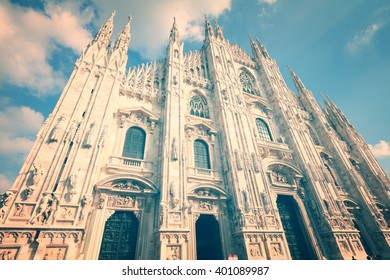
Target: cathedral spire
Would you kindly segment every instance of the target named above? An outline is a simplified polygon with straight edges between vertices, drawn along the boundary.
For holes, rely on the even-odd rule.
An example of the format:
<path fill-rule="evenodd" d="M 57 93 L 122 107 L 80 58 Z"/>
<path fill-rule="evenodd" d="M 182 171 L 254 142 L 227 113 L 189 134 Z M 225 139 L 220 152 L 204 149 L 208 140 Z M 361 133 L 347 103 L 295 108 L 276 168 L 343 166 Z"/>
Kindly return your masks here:
<path fill-rule="evenodd" d="M 297 89 L 298 93 L 302 94 L 306 89 L 306 88 L 301 80 L 291 68 L 290 66 L 287 66 L 289 70 L 292 77 L 295 88 Z"/>
<path fill-rule="evenodd" d="M 260 50 L 258 45 L 254 41 L 250 35 L 248 35 L 249 37 L 251 47 L 252 51 L 252 53 L 256 59 L 257 58 L 260 59 L 262 55 L 262 54 L 261 50 Z"/>
<path fill-rule="evenodd" d="M 205 38 L 214 36 L 213 28 L 212 27 L 206 14 L 205 17 Z"/>
<path fill-rule="evenodd" d="M 114 50 L 118 50 L 117 49 L 127 52 L 131 37 L 130 29 L 132 21 L 132 17 L 130 15 L 128 21 L 119 35 L 115 43 Z"/>
<path fill-rule="evenodd" d="M 224 40 L 224 38 L 222 30 L 219 25 L 217 19 L 214 20 L 215 24 L 215 27 L 216 37 L 221 39 Z"/>
<path fill-rule="evenodd" d="M 115 10 L 114 10 L 108 20 L 102 25 L 100 29 L 97 33 L 95 37 L 94 42 L 97 42 L 100 46 L 104 47 L 108 47 L 110 42 L 112 32 L 113 28 L 113 19 L 115 15 Z"/>
<path fill-rule="evenodd" d="M 256 41 L 261 51 L 262 55 L 266 58 L 271 58 L 266 48 L 260 43 L 259 39 L 256 38 Z"/>
<path fill-rule="evenodd" d="M 171 42 L 176 42 L 176 41 L 180 42 L 180 37 L 177 27 L 176 23 L 176 19 L 174 16 L 174 20 L 170 33 L 170 38 L 169 38 Z"/>

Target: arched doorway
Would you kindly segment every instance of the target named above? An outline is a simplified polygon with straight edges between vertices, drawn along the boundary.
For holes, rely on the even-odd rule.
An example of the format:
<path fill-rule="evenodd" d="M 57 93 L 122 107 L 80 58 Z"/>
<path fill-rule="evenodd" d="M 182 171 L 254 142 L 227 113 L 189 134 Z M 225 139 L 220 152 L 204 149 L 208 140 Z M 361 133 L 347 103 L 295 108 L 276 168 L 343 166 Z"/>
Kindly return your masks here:
<path fill-rule="evenodd" d="M 314 254 L 312 251 L 307 239 L 308 239 L 306 231 L 304 225 L 303 227 L 301 216 L 296 202 L 292 196 L 278 195 L 277 200 L 277 205 L 285 234 L 292 259 L 297 260 L 306 260 L 315 259 Z"/>
<path fill-rule="evenodd" d="M 219 224 L 213 215 L 201 214 L 195 225 L 196 231 L 196 240 L 197 260 L 224 260 L 222 250 L 220 233 Z"/>
<path fill-rule="evenodd" d="M 138 227 L 139 222 L 132 211 L 116 211 L 106 222 L 99 256 L 99 260 L 134 260 L 135 258 L 136 247 L 137 243 Z"/>

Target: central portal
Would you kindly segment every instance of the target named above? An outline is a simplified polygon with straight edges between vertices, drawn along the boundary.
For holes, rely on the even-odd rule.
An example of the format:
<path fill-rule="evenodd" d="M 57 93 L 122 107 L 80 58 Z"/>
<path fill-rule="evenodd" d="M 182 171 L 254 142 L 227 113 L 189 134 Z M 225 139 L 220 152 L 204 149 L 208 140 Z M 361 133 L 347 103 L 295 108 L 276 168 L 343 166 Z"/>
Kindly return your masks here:
<path fill-rule="evenodd" d="M 197 256 L 197 260 L 224 260 L 222 250 L 220 233 L 219 224 L 213 215 L 201 214 L 195 225 L 196 229 L 196 242 Z"/>
<path fill-rule="evenodd" d="M 277 205 L 279 212 L 281 220 L 285 233 L 292 259 L 297 260 L 307 260 L 314 259 L 314 255 L 307 241 L 307 235 L 303 225 L 296 201 L 294 200 L 292 196 L 278 195 L 277 200 Z"/>
<path fill-rule="evenodd" d="M 135 260 L 135 256 L 139 223 L 133 212 L 127 211 L 117 211 L 109 218 L 105 225 L 105 227 L 99 256 L 99 260 Z"/>

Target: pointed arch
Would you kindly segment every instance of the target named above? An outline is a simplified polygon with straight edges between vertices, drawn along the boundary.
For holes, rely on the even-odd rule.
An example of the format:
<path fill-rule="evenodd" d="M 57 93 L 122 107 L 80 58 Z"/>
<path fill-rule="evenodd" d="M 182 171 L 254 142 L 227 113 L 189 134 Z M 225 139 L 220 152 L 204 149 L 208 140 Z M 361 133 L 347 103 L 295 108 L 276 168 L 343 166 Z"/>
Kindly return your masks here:
<path fill-rule="evenodd" d="M 144 159 L 144 154 L 146 135 L 145 131 L 138 127 L 135 126 L 131 127 L 127 130 L 123 149 L 122 156 L 125 157 L 137 159 Z"/>
<path fill-rule="evenodd" d="M 190 114 L 198 117 L 207 118 L 208 120 L 209 116 L 209 110 L 206 98 L 202 96 L 198 93 L 196 92 L 191 98 L 189 102 L 189 106 Z"/>
<path fill-rule="evenodd" d="M 244 68 L 242 68 L 239 77 L 239 79 L 242 85 L 242 88 L 243 92 L 250 94 L 255 95 L 255 86 L 254 88 L 255 83 L 254 82 L 255 80 L 253 76 L 249 71 Z"/>

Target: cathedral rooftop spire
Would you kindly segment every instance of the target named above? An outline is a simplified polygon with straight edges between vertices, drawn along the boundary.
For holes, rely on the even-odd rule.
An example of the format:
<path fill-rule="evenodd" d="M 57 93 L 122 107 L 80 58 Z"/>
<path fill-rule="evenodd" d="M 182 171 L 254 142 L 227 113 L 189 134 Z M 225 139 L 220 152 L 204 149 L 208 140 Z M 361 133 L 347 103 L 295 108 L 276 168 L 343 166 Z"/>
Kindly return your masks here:
<path fill-rule="evenodd" d="M 112 32 L 113 28 L 113 19 L 116 13 L 115 10 L 114 10 L 109 18 L 101 27 L 97 33 L 95 37 L 94 42 L 96 42 L 102 46 L 103 47 L 108 47 L 110 42 Z"/>
<path fill-rule="evenodd" d="M 212 27 L 206 14 L 205 17 L 205 35 L 206 39 L 208 37 L 214 36 L 213 28 Z"/>
<path fill-rule="evenodd" d="M 170 41 L 174 42 L 176 41 L 180 41 L 180 37 L 177 27 L 176 23 L 176 19 L 174 16 L 174 21 L 171 29 L 170 36 Z"/>
<path fill-rule="evenodd" d="M 132 21 L 132 17 L 130 15 L 128 21 L 125 25 L 123 29 L 119 35 L 115 43 L 114 50 L 119 49 L 123 51 L 127 52 L 129 44 L 131 37 L 130 29 Z"/>
<path fill-rule="evenodd" d="M 289 70 L 293 80 L 294 85 L 299 93 L 303 93 L 306 89 L 306 88 L 301 80 L 291 68 L 290 66 L 287 66 Z"/>
<path fill-rule="evenodd" d="M 219 25 L 217 19 L 214 20 L 215 24 L 215 27 L 216 37 L 221 39 L 224 40 L 224 38 L 222 30 Z"/>

